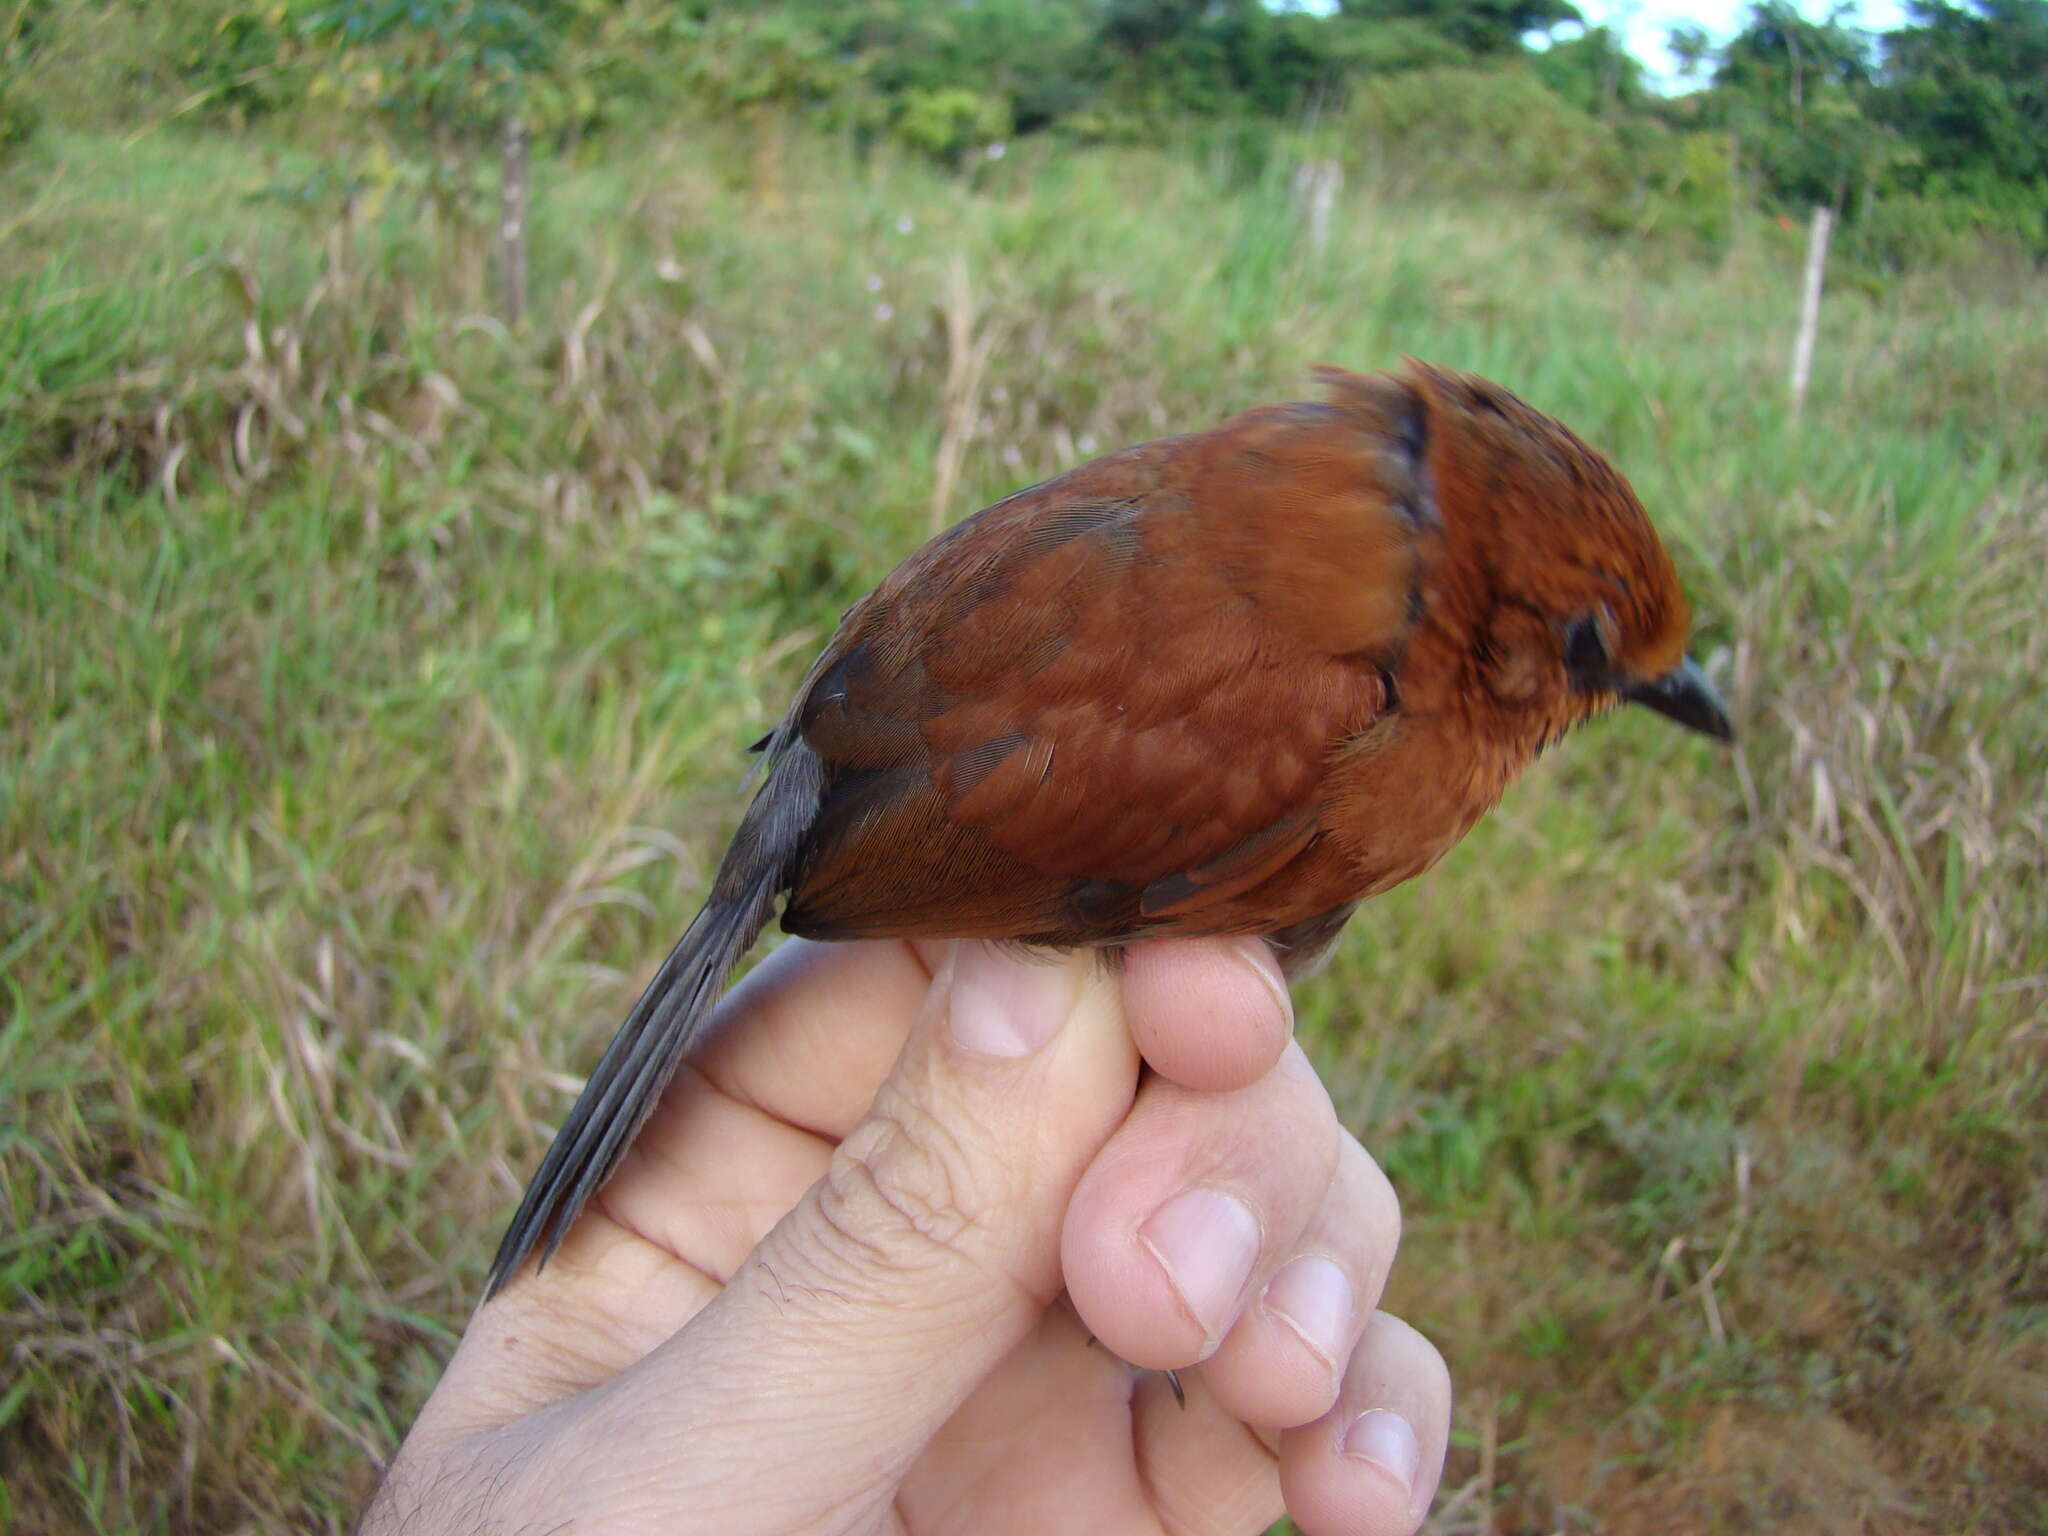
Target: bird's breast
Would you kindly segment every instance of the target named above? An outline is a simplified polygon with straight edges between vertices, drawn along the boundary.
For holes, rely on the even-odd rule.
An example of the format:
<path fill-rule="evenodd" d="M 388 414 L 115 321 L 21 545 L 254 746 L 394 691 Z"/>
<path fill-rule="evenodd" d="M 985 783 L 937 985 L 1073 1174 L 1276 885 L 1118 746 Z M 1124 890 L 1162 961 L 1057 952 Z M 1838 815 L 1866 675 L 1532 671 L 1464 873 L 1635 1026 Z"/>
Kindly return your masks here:
<path fill-rule="evenodd" d="M 1435 712 L 1405 704 L 1401 711 L 1335 753 L 1324 786 L 1327 831 L 1352 871 L 1358 898 L 1368 897 L 1422 873 L 1449 852 L 1496 803 L 1531 755 L 1516 745 L 1471 727 L 1462 711 Z"/>

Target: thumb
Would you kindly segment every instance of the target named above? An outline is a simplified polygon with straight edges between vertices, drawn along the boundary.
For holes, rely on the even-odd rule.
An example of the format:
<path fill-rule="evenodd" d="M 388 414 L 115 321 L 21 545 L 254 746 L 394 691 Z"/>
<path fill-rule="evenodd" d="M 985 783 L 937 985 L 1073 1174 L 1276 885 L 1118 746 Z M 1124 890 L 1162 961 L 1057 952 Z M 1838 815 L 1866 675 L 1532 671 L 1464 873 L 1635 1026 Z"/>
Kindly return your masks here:
<path fill-rule="evenodd" d="M 637 1397 L 644 1384 L 689 1460 L 732 1453 L 765 1474 L 754 1486 L 790 1503 L 771 1525 L 801 1524 L 809 1494 L 842 1511 L 857 1488 L 886 1495 L 966 1396 L 1029 1333 L 1062 1286 L 1058 1249 L 1066 1206 L 1082 1174 L 1133 1103 L 1139 1058 L 1124 1027 L 1117 978 L 1089 952 L 1054 960 L 965 940 L 949 946 L 902 1052 L 865 1118 L 841 1142 L 826 1174 L 753 1252 L 714 1303 L 616 1384 Z M 679 1414 L 663 1383 L 689 1382 L 690 1410 Z M 705 1442 L 705 1435 L 734 1439 L 730 1453 Z M 764 1384 L 776 1384 L 773 1404 L 762 1403 Z M 649 1434 L 647 1418 L 637 1418 L 635 1439 Z"/>

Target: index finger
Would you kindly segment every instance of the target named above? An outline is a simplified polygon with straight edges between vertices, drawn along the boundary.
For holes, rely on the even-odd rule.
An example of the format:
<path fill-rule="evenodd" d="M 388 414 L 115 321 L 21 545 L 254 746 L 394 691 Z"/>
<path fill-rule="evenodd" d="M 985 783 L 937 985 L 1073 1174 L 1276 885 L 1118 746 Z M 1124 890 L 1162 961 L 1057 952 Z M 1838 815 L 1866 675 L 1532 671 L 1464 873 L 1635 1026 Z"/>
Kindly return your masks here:
<path fill-rule="evenodd" d="M 709 1044 L 695 1061 L 696 1069 L 720 1091 L 792 1125 L 836 1141 L 858 1122 L 896 1057 L 939 964 L 945 941 L 866 941 L 825 944 L 791 939 L 754 970 L 720 1005 Z M 1124 951 L 1122 987 L 1126 1018 L 1140 1052 L 1158 1075 L 1197 1091 L 1231 1091 L 1256 1082 L 1272 1068 L 1292 1035 L 1291 1001 L 1277 963 L 1261 938 L 1144 940 Z"/>
<path fill-rule="evenodd" d="M 720 1092 L 785 1123 L 836 1142 L 861 1120 L 915 1022 L 941 957 L 938 944 L 884 939 L 825 943 L 790 938 L 738 983 L 718 1006 L 707 1043 L 692 1059 L 697 1072 Z M 677 1094 L 671 1089 L 656 1117 L 656 1123 L 671 1112 Z"/>

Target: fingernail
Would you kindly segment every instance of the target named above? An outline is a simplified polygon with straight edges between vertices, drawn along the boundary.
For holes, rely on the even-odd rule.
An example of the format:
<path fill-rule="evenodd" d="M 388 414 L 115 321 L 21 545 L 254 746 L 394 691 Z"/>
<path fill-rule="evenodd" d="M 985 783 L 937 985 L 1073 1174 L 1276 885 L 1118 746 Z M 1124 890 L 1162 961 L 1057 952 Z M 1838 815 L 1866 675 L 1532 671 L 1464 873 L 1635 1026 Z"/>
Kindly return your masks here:
<path fill-rule="evenodd" d="M 1159 1264 L 1186 1310 L 1205 1334 L 1204 1359 L 1220 1341 L 1259 1255 L 1260 1235 L 1257 1220 L 1240 1200 L 1217 1191 L 1196 1189 L 1182 1193 L 1158 1209 L 1141 1227 L 1138 1236 Z"/>
<path fill-rule="evenodd" d="M 1344 1455 L 1375 1464 L 1411 1493 L 1419 1461 L 1419 1446 L 1413 1429 L 1403 1417 L 1387 1409 L 1373 1409 L 1354 1419 L 1344 1433 L 1340 1449 Z"/>
<path fill-rule="evenodd" d="M 1293 1015 L 1291 994 L 1270 944 L 1263 938 L 1255 936 L 1239 939 L 1232 950 L 1246 966 L 1255 972 L 1272 997 L 1283 1018 L 1291 1023 Z"/>
<path fill-rule="evenodd" d="M 1319 1256 L 1303 1256 L 1283 1266 L 1268 1283 L 1261 1300 L 1268 1311 L 1293 1331 L 1328 1369 L 1333 1389 L 1338 1381 L 1337 1360 L 1344 1354 L 1352 1325 L 1353 1297 L 1350 1283 L 1340 1267 Z"/>
<path fill-rule="evenodd" d="M 992 944 L 965 940 L 955 947 L 948 1000 L 949 1026 L 954 1040 L 968 1051 L 1000 1058 L 1022 1058 L 1044 1047 L 1058 1031 L 1073 1003 L 1072 968 L 1058 963 L 1021 957 Z"/>

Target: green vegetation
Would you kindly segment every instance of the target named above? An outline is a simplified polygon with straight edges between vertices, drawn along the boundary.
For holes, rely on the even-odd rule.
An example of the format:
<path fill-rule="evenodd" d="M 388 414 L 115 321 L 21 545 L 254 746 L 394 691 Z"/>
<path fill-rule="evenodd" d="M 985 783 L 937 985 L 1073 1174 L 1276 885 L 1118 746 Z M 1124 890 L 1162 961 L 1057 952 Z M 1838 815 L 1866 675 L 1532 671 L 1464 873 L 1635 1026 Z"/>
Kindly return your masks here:
<path fill-rule="evenodd" d="M 1468 156 L 1470 125 L 1513 147 L 1511 183 L 1566 200 L 1592 230 L 1636 238 L 1678 238 L 1720 253 L 1743 209 L 1798 216 L 1828 205 L 1842 222 L 1840 253 L 1877 272 L 1947 264 L 1988 249 L 2039 262 L 2048 241 L 2048 0 L 1908 0 L 1906 23 L 1882 34 L 1804 17 L 1790 0 L 1756 0 L 1740 32 L 1717 47 L 1695 27 L 1672 34 L 1692 88 L 1670 99 L 1646 89 L 1644 70 L 1611 29 L 1585 26 L 1570 0 L 1344 0 L 1325 14 L 1254 0 L 765 0 L 740 6 L 702 0 L 8 0 L 0 9 L 0 159 L 33 133 L 37 115 L 22 73 L 66 78 L 69 97 L 116 121 L 139 105 L 231 126 L 324 115 L 329 131 L 376 142 L 449 201 L 477 202 L 487 177 L 482 143 L 506 135 L 578 145 L 634 124 L 706 107 L 747 116 L 770 176 L 789 113 L 869 143 L 892 142 L 951 164 L 1012 135 L 1173 144 L 1198 123 L 1256 162 L 1274 155 L 1486 167 Z"/>
<path fill-rule="evenodd" d="M 1243 139 L 1211 123 L 1158 146 L 1035 133 L 956 171 L 831 108 L 794 46 L 719 86 L 747 120 L 664 116 L 535 155 L 530 312 L 517 328 L 490 318 L 477 217 L 375 150 L 331 134 L 317 107 L 214 106 L 277 78 L 260 60 L 209 87 L 162 63 L 186 13 L 168 2 L 118 27 L 98 8 L 62 10 L 18 96 L 40 123 L 0 171 L 0 1454 L 0 1527 L 28 1532 L 343 1529 L 461 1328 L 504 1215 L 575 1082 L 686 915 L 740 806 L 744 756 L 840 610 L 930 528 L 936 479 L 949 517 L 1092 453 L 1298 391 L 1311 361 L 1381 366 L 1405 351 L 1500 378 L 1614 454 L 1671 537 L 1744 737 L 1733 757 L 1631 717 L 1577 732 L 1434 874 L 1373 904 L 1301 1006 L 1303 1036 L 1405 1199 L 1409 1229 L 1389 1303 L 1440 1341 L 1462 1392 L 1438 1530 L 2028 1532 L 2048 1523 L 2048 1142 L 2041 1029 L 2048 983 L 2048 625 L 2048 355 L 2042 278 L 2024 265 L 1867 276 L 1831 294 L 1804 422 L 1781 409 L 1799 236 L 1723 200 L 1710 236 L 1614 241 L 1592 201 L 1475 192 L 1488 117 L 1461 97 L 1462 149 L 1392 142 L 1356 159 L 1326 250 L 1309 248 L 1287 190 L 1307 129 Z M 1409 112 L 1391 73 L 1346 111 Z"/>

